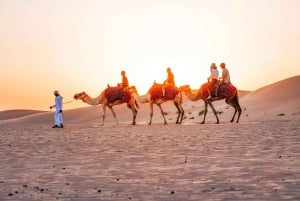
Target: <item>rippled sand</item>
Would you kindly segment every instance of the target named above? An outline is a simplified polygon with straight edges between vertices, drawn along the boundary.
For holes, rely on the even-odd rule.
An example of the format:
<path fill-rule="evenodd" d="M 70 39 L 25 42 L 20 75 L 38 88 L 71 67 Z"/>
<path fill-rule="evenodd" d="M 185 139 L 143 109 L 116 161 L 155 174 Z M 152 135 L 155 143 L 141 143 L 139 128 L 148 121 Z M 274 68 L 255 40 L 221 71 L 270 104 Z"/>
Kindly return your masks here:
<path fill-rule="evenodd" d="M 0 127 L 1 138 L 0 145 L 0 200 L 76 200 L 80 201 L 105 200 L 173 200 L 177 201 L 192 200 L 300 200 L 300 125 L 299 120 L 282 120 L 280 121 L 250 122 L 242 122 L 238 124 L 224 123 L 218 125 L 211 123 L 203 125 L 192 123 L 188 123 L 181 125 L 172 124 L 164 125 L 157 123 L 151 126 L 141 124 L 130 126 L 124 123 L 117 127 L 112 123 L 102 127 L 95 123 L 69 124 L 63 129 L 52 129 L 50 124 L 31 125 L 27 124 L 19 125 L 5 124 Z"/>

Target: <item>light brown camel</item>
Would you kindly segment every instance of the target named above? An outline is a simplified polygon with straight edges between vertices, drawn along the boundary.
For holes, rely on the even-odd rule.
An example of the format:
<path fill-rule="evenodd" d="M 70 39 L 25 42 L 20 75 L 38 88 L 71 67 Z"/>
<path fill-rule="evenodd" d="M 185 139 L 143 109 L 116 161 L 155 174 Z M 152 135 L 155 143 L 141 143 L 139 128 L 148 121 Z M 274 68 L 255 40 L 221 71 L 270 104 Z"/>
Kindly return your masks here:
<path fill-rule="evenodd" d="M 166 97 L 162 98 L 162 90 L 163 84 L 159 84 L 154 82 L 154 83 L 148 92 L 150 95 L 150 101 L 149 99 L 150 107 L 150 119 L 149 124 L 150 126 L 152 122 L 153 112 L 153 105 L 156 104 L 159 108 L 163 117 L 164 121 L 164 124 L 168 124 L 165 117 L 165 113 L 162 108 L 161 104 L 167 101 L 173 101 L 178 111 L 178 115 L 177 117 L 176 124 L 181 124 L 183 119 L 184 111 L 182 107 L 183 100 L 182 99 L 182 95 L 178 88 L 172 85 L 169 85 L 165 86 L 165 96 Z"/>
<path fill-rule="evenodd" d="M 116 115 L 115 111 L 113 110 L 113 106 L 125 103 L 127 103 L 127 107 L 132 110 L 133 118 L 132 125 L 136 125 L 136 121 L 137 110 L 139 107 L 134 97 L 137 93 L 135 86 L 132 86 L 127 89 L 123 89 L 122 87 L 109 87 L 102 91 L 100 95 L 96 98 L 92 98 L 84 92 L 78 93 L 74 95 L 74 99 L 80 99 L 84 102 L 91 105 L 95 105 L 102 104 L 103 111 L 102 126 L 104 125 L 104 121 L 106 116 L 106 107 L 108 107 L 111 111 L 115 120 L 117 125 L 119 124 Z"/>
<path fill-rule="evenodd" d="M 207 88 L 208 88 L 208 83 L 204 83 L 200 88 L 195 94 L 192 94 L 190 86 L 188 85 L 183 86 L 180 88 L 188 98 L 192 101 L 197 101 L 201 99 L 203 100 L 205 104 L 204 117 L 202 122 L 200 123 L 204 124 L 205 122 L 207 111 L 208 104 L 211 108 L 217 120 L 217 124 L 219 124 L 219 119 L 216 111 L 212 103 L 213 101 L 225 99 L 225 102 L 234 108 L 235 110 L 234 114 L 230 122 L 233 122 L 237 112 L 238 112 L 236 123 L 238 123 L 242 111 L 240 106 L 239 101 L 237 90 L 232 84 L 225 84 L 225 83 L 220 85 L 218 91 L 218 96 L 212 99 L 207 99 L 208 95 L 209 96 Z"/>

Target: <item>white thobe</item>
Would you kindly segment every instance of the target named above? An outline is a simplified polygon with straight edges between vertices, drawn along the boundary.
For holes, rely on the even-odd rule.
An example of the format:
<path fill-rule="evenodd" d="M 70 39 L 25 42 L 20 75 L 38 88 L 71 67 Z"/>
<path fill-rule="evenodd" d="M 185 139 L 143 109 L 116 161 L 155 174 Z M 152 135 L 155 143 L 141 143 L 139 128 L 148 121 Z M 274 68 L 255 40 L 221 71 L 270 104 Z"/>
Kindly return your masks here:
<path fill-rule="evenodd" d="M 59 94 L 59 96 L 56 96 L 55 99 L 55 105 L 54 105 L 56 110 L 55 113 L 54 117 L 55 125 L 59 125 L 58 126 L 62 124 L 63 124 L 62 112 L 61 114 L 60 111 L 61 110 L 62 110 L 63 103 L 62 102 L 62 98 Z"/>

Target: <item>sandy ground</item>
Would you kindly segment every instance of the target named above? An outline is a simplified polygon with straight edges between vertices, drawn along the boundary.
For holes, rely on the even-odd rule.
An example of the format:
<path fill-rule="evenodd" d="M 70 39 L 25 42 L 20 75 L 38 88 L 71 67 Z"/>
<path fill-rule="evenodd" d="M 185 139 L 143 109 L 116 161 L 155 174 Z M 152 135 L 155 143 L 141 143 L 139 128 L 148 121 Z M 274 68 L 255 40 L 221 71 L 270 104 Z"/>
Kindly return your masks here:
<path fill-rule="evenodd" d="M 300 125 L 299 120 L 289 120 L 258 122 L 246 122 L 238 124 L 225 123 L 200 125 L 195 123 L 188 123 L 181 125 L 172 124 L 164 125 L 157 123 L 151 126 L 142 124 L 134 126 L 123 124 L 117 127 L 112 123 L 100 128 L 98 123 L 89 123 L 69 125 L 63 129 L 50 129 L 48 124 L 13 126 L 1 125 L 0 162 L 0 200 L 133 200 L 280 200 L 300 200 Z"/>
<path fill-rule="evenodd" d="M 149 118 L 149 104 L 142 104 L 137 117 L 137 126 L 130 125 L 132 115 L 125 105 L 114 107 L 120 123 L 117 127 L 109 110 L 104 128 L 100 126 L 102 112 L 100 106 L 82 108 L 63 112 L 66 127 L 62 129 L 52 129 L 54 112 L 47 112 L 30 115 L 14 119 L 0 120 L 0 201 L 13 200 L 31 201 L 46 200 L 79 201 L 134 200 L 151 201 L 220 200 L 224 201 L 249 200 L 300 200 L 300 91 L 292 90 L 299 86 L 300 76 L 257 90 L 240 99 L 243 112 L 239 123 L 228 123 L 234 111 L 222 101 L 214 103 L 219 113 L 220 124 L 215 124 L 216 120 L 209 109 L 205 125 L 199 124 L 203 117 L 197 115 L 203 108 L 203 102 L 185 102 L 183 106 L 185 110 L 185 118 L 182 125 L 176 125 L 176 109 L 172 103 L 166 103 L 162 106 L 167 114 L 168 125 L 163 125 L 163 120 L 157 107 L 154 108 L 153 125 L 147 125 Z M 3 113 L 9 116 L 16 115 L 16 111 Z"/>

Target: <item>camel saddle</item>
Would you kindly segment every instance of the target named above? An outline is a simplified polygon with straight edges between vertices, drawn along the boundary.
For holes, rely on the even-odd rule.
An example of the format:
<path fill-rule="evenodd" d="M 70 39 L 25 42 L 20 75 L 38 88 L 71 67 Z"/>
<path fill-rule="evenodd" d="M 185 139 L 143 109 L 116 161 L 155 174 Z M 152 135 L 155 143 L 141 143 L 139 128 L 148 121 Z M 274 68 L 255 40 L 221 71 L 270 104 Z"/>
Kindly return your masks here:
<path fill-rule="evenodd" d="M 122 103 L 124 103 L 128 102 L 131 96 L 130 92 L 129 92 L 128 88 L 120 87 L 108 87 L 105 91 L 105 95 L 107 99 L 108 103 L 113 103 L 118 100 L 119 101 Z"/>
<path fill-rule="evenodd" d="M 234 95 L 235 92 L 236 94 L 237 88 L 235 86 L 230 83 L 224 83 L 220 84 L 220 83 L 218 84 L 217 97 L 215 98 L 219 99 L 228 98 Z M 199 91 L 202 97 L 207 98 L 209 95 L 208 91 L 209 87 L 209 83 L 205 83 L 200 87 Z"/>
<path fill-rule="evenodd" d="M 151 88 L 149 92 L 150 92 L 150 100 L 153 100 L 162 99 L 163 93 L 162 94 L 162 89 L 164 85 L 162 84 L 154 84 Z M 178 93 L 179 93 L 179 89 L 175 86 L 171 85 L 165 85 L 165 95 L 163 99 L 167 101 L 168 100 L 173 100 Z"/>

